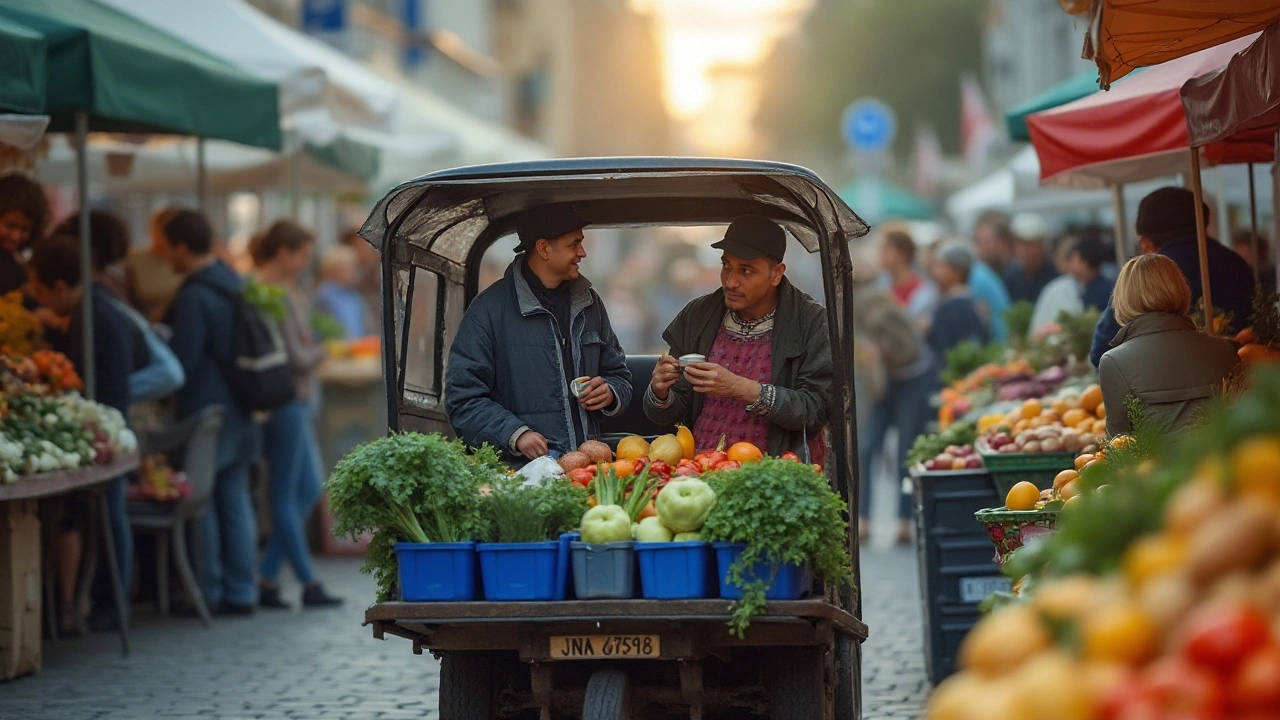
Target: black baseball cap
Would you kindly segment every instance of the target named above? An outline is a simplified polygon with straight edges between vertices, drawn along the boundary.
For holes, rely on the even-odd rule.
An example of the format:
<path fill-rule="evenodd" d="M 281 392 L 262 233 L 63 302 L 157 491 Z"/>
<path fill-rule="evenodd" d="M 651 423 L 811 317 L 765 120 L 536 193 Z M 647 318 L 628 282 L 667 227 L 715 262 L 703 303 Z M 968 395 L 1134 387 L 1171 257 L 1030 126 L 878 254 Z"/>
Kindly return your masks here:
<path fill-rule="evenodd" d="M 573 204 L 559 204 L 538 207 L 525 212 L 517 219 L 517 232 L 520 242 L 515 252 L 522 252 L 533 248 L 538 240 L 543 239 L 551 240 L 585 227 L 589 224 Z"/>
<path fill-rule="evenodd" d="M 786 245 L 786 236 L 782 227 L 769 218 L 759 215 L 746 215 L 738 218 L 729 225 L 723 239 L 713 244 L 713 248 L 721 249 L 727 253 L 744 260 L 752 260 L 763 257 L 767 257 L 779 263 L 783 261 Z"/>
<path fill-rule="evenodd" d="M 1138 235 L 1153 239 L 1162 239 L 1174 235 L 1191 235 L 1197 232 L 1195 197 L 1191 190 L 1178 187 L 1163 187 L 1152 192 L 1142 199 L 1139 205 L 1135 226 Z M 1207 204 L 1202 203 L 1203 217 L 1207 220 L 1210 212 Z"/>

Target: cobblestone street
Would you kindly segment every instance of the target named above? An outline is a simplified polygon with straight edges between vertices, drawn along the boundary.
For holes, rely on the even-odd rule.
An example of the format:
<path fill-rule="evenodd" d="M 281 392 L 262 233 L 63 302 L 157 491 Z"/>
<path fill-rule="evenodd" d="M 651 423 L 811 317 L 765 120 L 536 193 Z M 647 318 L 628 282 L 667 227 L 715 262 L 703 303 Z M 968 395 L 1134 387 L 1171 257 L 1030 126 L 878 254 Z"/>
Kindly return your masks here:
<path fill-rule="evenodd" d="M 134 626 L 132 655 L 120 658 L 118 635 L 98 633 L 81 639 L 46 645 L 44 673 L 0 685 L 0 720 L 85 720 L 303 718 L 314 720 L 435 718 L 436 662 L 428 655 L 414 656 L 407 641 L 391 637 L 379 643 L 361 623 L 366 599 L 372 596 L 372 581 L 359 573 L 357 559 L 319 559 L 320 576 L 333 591 L 348 598 L 347 606 L 339 609 L 260 613 L 251 618 L 219 618 L 208 631 L 195 620 L 161 620 L 140 607 Z M 918 718 L 926 689 L 914 554 L 910 549 L 873 547 L 862 554 L 867 616 L 873 635 L 865 647 L 864 674 L 865 719 Z M 296 589 L 286 588 L 286 596 L 296 600 Z"/>

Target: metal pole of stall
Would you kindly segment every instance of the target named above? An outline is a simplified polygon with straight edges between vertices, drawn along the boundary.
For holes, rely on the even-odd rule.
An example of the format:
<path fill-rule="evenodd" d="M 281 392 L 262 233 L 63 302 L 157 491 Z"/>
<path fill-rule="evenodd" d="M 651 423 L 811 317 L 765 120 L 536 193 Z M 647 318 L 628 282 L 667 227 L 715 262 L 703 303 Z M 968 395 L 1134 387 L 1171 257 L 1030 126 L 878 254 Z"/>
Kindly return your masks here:
<path fill-rule="evenodd" d="M 1255 192 L 1254 163 L 1247 163 L 1251 226 L 1251 256 L 1253 260 L 1253 267 L 1255 283 L 1260 282 L 1260 270 L 1262 260 L 1259 256 L 1259 243 L 1257 213 L 1257 205 Z"/>
<path fill-rule="evenodd" d="M 289 169 L 290 217 L 296 221 L 300 213 L 301 191 L 301 160 L 302 148 L 297 148 L 290 154 L 288 167 Z"/>
<path fill-rule="evenodd" d="M 1207 230 L 1205 226 L 1203 195 L 1200 166 L 1199 149 L 1194 147 L 1190 149 L 1191 157 L 1191 175 L 1196 223 L 1198 252 L 1205 316 L 1205 328 L 1213 328 L 1213 311 L 1207 252 Z"/>
<path fill-rule="evenodd" d="M 1123 267 L 1128 258 L 1126 209 L 1124 197 L 1124 184 L 1117 183 L 1111 185 L 1113 206 L 1116 262 L 1118 267 Z"/>
<path fill-rule="evenodd" d="M 89 205 L 88 199 L 89 191 L 87 156 L 88 115 L 83 111 L 75 111 L 75 124 L 77 163 L 77 182 L 79 213 L 80 259 L 81 285 L 83 289 L 81 305 L 82 319 L 82 376 L 85 398 L 95 399 L 94 334 L 93 319 L 92 270 Z"/>
<path fill-rule="evenodd" d="M 198 209 L 207 215 L 207 210 L 206 147 L 204 137 L 198 137 L 196 148 L 196 188 L 198 205 Z"/>

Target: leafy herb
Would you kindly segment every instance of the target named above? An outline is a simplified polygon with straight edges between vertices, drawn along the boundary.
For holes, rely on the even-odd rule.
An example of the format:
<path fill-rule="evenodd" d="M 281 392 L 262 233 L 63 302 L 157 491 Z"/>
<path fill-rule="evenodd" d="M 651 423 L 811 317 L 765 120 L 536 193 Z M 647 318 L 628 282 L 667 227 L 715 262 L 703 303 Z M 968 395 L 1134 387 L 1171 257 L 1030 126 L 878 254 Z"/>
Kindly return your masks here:
<path fill-rule="evenodd" d="M 1280 346 L 1280 299 L 1280 295 L 1273 293 L 1266 293 L 1260 286 L 1255 293 L 1253 305 L 1252 327 L 1258 343 L 1275 348 Z"/>
<path fill-rule="evenodd" d="M 467 457 L 461 444 L 435 434 L 398 433 L 356 447 L 338 463 L 326 484 L 335 521 L 333 531 L 336 537 L 373 533 L 362 571 L 375 575 L 379 601 L 389 599 L 396 574 L 393 546 L 396 541 L 423 542 L 456 542 L 477 538 L 482 527 L 478 506 L 480 484 L 492 474 L 487 467 Z"/>
<path fill-rule="evenodd" d="M 1008 331 L 1011 344 L 1019 345 L 1024 344 L 1029 340 L 1031 328 L 1035 307 L 1034 303 L 1026 300 L 1020 300 L 1004 310 L 1003 315 Z"/>
<path fill-rule="evenodd" d="M 1004 348 L 998 344 L 980 345 L 972 341 L 967 340 L 961 342 L 946 352 L 946 368 L 942 374 L 943 383 L 950 384 L 956 382 L 966 377 L 971 373 L 986 364 L 998 362 L 1004 354 Z"/>
<path fill-rule="evenodd" d="M 916 438 L 908 454 L 907 467 L 932 459 L 941 453 L 950 445 L 969 445 L 975 442 L 977 435 L 976 423 L 963 421 L 954 423 L 940 433 L 920 435 Z"/>
<path fill-rule="evenodd" d="M 245 280 L 242 293 L 245 301 L 255 306 L 271 318 L 279 322 L 284 320 L 286 313 L 286 304 L 287 291 L 281 287 L 249 276 Z"/>
<path fill-rule="evenodd" d="M 557 539 L 560 534 L 573 530 L 588 507 L 586 489 L 574 484 L 566 478 L 557 478 L 540 485 L 524 486 L 518 476 L 500 478 L 492 484 L 491 492 L 481 500 L 481 512 L 485 526 L 482 536 L 486 542 L 533 542 Z"/>
<path fill-rule="evenodd" d="M 346 338 L 346 327 L 335 317 L 326 311 L 315 311 L 312 316 L 312 326 L 318 338 L 322 341 L 331 341 L 342 340 Z"/>
<path fill-rule="evenodd" d="M 851 561 L 847 549 L 848 538 L 847 505 L 830 488 L 825 477 L 808 465 L 783 460 L 768 459 L 737 469 L 712 473 L 705 477 L 717 494 L 716 504 L 708 514 L 701 534 L 708 540 L 746 543 L 744 554 L 729 569 L 729 578 L 744 590 L 743 598 L 731 606 L 730 631 L 741 638 L 752 618 L 762 612 L 765 605 L 765 591 L 780 564 L 810 564 L 814 572 L 830 587 L 852 585 Z M 767 562 L 774 567 L 771 577 L 748 580 L 749 571 L 759 561 Z"/>

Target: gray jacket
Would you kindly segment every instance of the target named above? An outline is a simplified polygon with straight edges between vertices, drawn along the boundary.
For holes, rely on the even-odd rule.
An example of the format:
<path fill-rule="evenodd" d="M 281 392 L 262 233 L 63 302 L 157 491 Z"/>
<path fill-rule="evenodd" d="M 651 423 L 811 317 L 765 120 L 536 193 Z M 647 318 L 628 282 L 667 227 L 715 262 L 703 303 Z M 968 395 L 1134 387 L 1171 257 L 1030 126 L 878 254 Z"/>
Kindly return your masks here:
<path fill-rule="evenodd" d="M 466 444 L 474 446 L 487 442 L 516 454 L 515 440 L 526 427 L 546 436 L 551 450 L 562 453 L 576 449 L 585 439 L 600 438 L 600 418 L 620 414 L 632 400 L 631 376 L 601 300 L 585 277 L 571 282 L 572 303 L 569 334 L 576 376 L 600 376 L 608 383 L 616 398 L 613 406 L 601 411 L 587 413 L 569 393 L 552 314 L 541 305 L 520 271 L 523 254 L 510 263 L 503 278 L 482 292 L 466 310 L 451 348 L 445 381 L 445 406 L 453 429 Z M 571 413 L 579 413 L 587 438 L 575 437 Z"/>
<path fill-rule="evenodd" d="M 1195 422 L 1200 411 L 1211 398 L 1222 390 L 1224 381 L 1240 362 L 1229 340 L 1200 333 L 1189 318 L 1162 313 L 1149 313 L 1138 317 L 1122 328 L 1112 342 L 1113 348 L 1103 355 L 1099 364 L 1099 378 L 1107 413 L 1107 432 L 1113 436 L 1133 431 L 1125 404 L 1126 397 L 1132 395 L 1147 408 L 1152 419 L 1170 429 L 1177 429 Z"/>
<path fill-rule="evenodd" d="M 772 333 L 772 382 L 777 392 L 777 403 L 769 416 L 768 454 L 776 456 L 790 449 L 804 457 L 804 435 L 812 438 L 821 433 L 827 424 L 833 371 L 825 308 L 784 278 L 779 287 L 779 300 Z M 673 356 L 692 353 L 709 354 L 727 312 L 722 288 L 694 300 L 680 312 L 663 334 Z M 682 377 L 672 389 L 674 401 L 664 409 L 652 403 L 652 393 L 644 393 L 644 410 L 652 422 L 664 425 L 680 422 L 692 428 L 702 409 L 702 396 L 694 391 Z"/>

